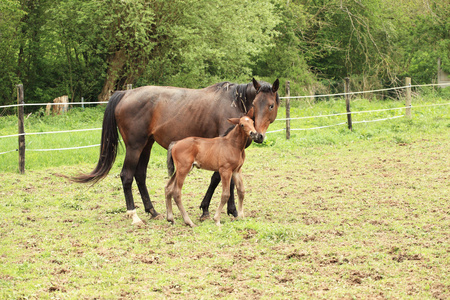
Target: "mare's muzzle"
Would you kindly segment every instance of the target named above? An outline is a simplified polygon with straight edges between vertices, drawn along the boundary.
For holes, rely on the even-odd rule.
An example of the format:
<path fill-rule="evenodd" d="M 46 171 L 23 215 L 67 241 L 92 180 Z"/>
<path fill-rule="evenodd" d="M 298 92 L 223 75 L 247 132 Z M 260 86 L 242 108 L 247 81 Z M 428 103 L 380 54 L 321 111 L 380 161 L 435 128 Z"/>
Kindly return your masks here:
<path fill-rule="evenodd" d="M 264 136 L 262 134 L 255 132 L 251 132 L 250 135 L 251 139 L 255 142 L 258 143 L 262 143 L 264 140 Z"/>

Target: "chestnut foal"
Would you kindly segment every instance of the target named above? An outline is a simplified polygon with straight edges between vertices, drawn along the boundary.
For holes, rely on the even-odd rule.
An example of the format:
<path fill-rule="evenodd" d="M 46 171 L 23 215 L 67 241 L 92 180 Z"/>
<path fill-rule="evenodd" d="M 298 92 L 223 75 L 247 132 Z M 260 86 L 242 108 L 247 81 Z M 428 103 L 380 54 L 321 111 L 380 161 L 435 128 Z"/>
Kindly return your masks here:
<path fill-rule="evenodd" d="M 245 159 L 245 154 L 244 150 L 249 137 L 253 139 L 258 135 L 255 129 L 253 120 L 251 119 L 252 109 L 247 115 L 240 118 L 236 118 L 228 119 L 228 121 L 236 126 L 225 136 L 213 138 L 209 138 L 189 137 L 173 143 L 169 145 L 167 161 L 169 176 L 172 176 L 165 188 L 167 215 L 167 221 L 174 223 L 171 198 L 173 197 L 181 213 L 185 223 L 191 227 L 195 226 L 184 209 L 181 199 L 181 191 L 185 178 L 194 166 L 198 168 L 213 171 L 219 171 L 222 183 L 222 195 L 220 203 L 214 217 L 215 224 L 220 226 L 220 215 L 223 207 L 227 202 L 230 196 L 230 182 L 233 177 L 237 190 L 239 200 L 238 207 L 238 217 L 243 218 L 243 210 L 244 188 L 241 173 L 241 168 Z M 174 173 L 174 166 L 176 170 Z"/>

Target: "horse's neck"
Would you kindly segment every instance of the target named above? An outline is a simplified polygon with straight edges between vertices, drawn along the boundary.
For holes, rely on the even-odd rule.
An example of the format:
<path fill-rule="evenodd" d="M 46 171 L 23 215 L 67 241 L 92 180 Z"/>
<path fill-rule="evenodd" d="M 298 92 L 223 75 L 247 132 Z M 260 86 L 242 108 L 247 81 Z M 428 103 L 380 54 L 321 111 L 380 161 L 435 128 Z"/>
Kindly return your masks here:
<path fill-rule="evenodd" d="M 230 133 L 223 138 L 225 138 L 229 140 L 233 145 L 243 151 L 245 147 L 248 137 L 245 133 L 240 127 L 241 126 L 237 125 L 233 128 L 233 130 L 229 132 Z"/>

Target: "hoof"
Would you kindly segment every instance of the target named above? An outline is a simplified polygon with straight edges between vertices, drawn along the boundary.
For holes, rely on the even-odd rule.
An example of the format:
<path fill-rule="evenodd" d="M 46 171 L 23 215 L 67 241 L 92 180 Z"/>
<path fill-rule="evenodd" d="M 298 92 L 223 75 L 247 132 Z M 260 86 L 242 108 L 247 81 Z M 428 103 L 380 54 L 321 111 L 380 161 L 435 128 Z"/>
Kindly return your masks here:
<path fill-rule="evenodd" d="M 203 213 L 199 220 L 202 222 L 206 220 L 210 219 L 210 215 L 209 212 L 205 212 L 207 213 Z"/>
<path fill-rule="evenodd" d="M 238 215 L 237 210 L 233 210 L 231 211 L 227 211 L 227 215 L 230 215 L 234 217 L 234 218 L 238 217 Z"/>
<path fill-rule="evenodd" d="M 161 220 L 165 218 L 161 215 L 162 214 L 157 213 L 155 209 L 153 208 L 149 210 L 146 210 L 147 213 L 151 214 L 151 218 L 149 219 L 156 220 Z"/>
<path fill-rule="evenodd" d="M 146 227 L 146 223 L 143 221 L 137 221 L 139 222 L 134 222 L 131 224 L 137 228 L 144 228 Z"/>
<path fill-rule="evenodd" d="M 162 220 L 164 219 L 163 215 L 159 214 L 158 214 L 154 216 L 152 215 L 153 216 L 149 219 L 154 220 Z"/>
<path fill-rule="evenodd" d="M 191 227 L 192 228 L 197 227 L 197 224 L 196 226 L 193 222 L 192 224 L 186 224 L 186 225 Z"/>

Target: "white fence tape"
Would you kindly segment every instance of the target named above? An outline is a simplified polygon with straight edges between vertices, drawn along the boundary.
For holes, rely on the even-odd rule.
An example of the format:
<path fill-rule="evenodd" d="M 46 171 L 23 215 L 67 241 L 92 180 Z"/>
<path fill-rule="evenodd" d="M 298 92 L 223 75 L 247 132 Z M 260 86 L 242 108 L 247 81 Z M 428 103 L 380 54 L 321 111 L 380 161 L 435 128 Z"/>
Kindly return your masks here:
<path fill-rule="evenodd" d="M 341 123 L 335 124 L 309 128 L 292 128 L 289 130 L 294 131 L 302 131 L 319 129 L 333 127 L 347 124 L 347 122 L 343 122 Z M 371 120 L 357 121 L 353 121 L 352 124 L 363 123 L 367 123 L 383 121 L 391 119 L 395 119 L 397 118 L 404 117 L 404 115 L 400 115 L 402 116 L 396 116 L 387 118 Z M 268 133 L 272 133 L 284 131 L 287 130 L 284 128 L 282 129 L 280 129 L 271 131 L 267 131 L 266 134 Z"/>
<path fill-rule="evenodd" d="M 87 129 L 69 130 L 60 131 L 42 132 L 26 133 L 20 134 L 8 135 L 4 136 L 0 136 L 0 138 L 13 137 L 23 136 L 32 135 L 39 135 L 48 134 L 63 133 L 78 132 L 91 131 L 100 130 L 103 128 L 93 128 L 91 129 Z"/>
<path fill-rule="evenodd" d="M 442 83 L 440 84 L 433 84 L 417 85 L 405 86 L 382 89 L 381 89 L 366 91 L 351 92 L 345 93 L 330 94 L 318 95 L 293 96 L 287 97 L 280 97 L 280 99 L 293 99 L 312 98 L 330 97 L 339 96 L 352 95 L 369 93 L 373 93 L 386 91 L 403 89 L 417 87 L 439 86 L 445 86 L 449 85 L 450 87 L 450 83 Z"/>
<path fill-rule="evenodd" d="M 97 144 L 93 145 L 84 146 L 74 147 L 65 148 L 49 149 L 26 149 L 26 151 L 42 152 L 51 151 L 67 150 L 80 149 L 96 147 L 100 146 L 102 144 Z"/>

